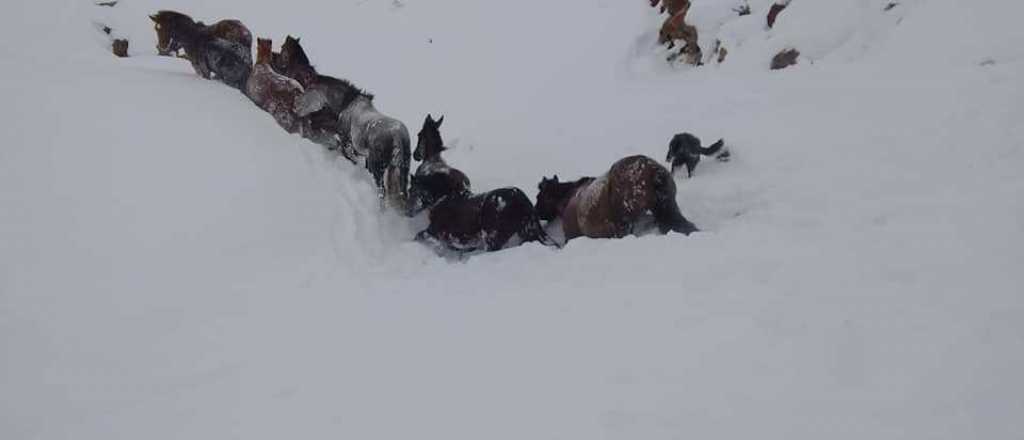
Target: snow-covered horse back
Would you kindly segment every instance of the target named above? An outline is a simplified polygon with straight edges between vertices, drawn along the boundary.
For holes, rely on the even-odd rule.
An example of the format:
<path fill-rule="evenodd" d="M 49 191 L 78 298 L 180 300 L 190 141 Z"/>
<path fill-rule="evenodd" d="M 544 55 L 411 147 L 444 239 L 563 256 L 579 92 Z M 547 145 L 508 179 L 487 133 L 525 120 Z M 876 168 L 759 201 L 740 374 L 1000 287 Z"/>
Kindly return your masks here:
<path fill-rule="evenodd" d="M 160 11 L 151 17 L 158 37 L 157 50 L 161 55 L 170 55 L 183 48 L 185 56 L 191 63 L 196 73 L 206 79 L 216 78 L 237 89 L 243 89 L 252 69 L 251 44 L 251 35 L 242 23 L 236 20 L 226 20 L 214 26 L 207 26 L 201 22 L 196 22 L 184 14 L 172 11 Z"/>
<path fill-rule="evenodd" d="M 581 236 L 596 238 L 615 238 L 646 232 L 643 227 L 645 218 L 653 219 L 662 233 L 673 231 L 686 234 L 699 230 L 683 216 L 675 200 L 676 186 L 669 171 L 649 157 L 637 155 L 624 158 L 613 164 L 609 171 L 600 177 L 586 177 L 570 182 L 560 182 L 557 175 L 550 179 L 544 177 L 538 186 L 537 215 L 543 220 L 552 221 L 561 218 L 566 240 Z"/>
<path fill-rule="evenodd" d="M 272 57 L 271 51 L 272 41 L 268 39 L 258 39 L 257 61 L 247 82 L 245 93 L 260 108 L 272 115 L 277 123 L 285 130 L 291 133 L 298 132 L 301 122 L 301 118 L 296 112 L 296 103 L 304 91 L 303 87 L 296 81 L 274 71 L 270 64 Z"/>

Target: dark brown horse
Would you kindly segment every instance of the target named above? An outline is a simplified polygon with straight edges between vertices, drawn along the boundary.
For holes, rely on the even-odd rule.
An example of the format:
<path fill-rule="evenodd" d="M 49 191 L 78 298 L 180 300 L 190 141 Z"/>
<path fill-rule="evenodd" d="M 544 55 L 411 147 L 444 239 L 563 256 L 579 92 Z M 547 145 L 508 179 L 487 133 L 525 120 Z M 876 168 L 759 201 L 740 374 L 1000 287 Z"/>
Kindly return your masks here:
<path fill-rule="evenodd" d="M 296 81 L 283 75 L 276 73 L 270 65 L 272 41 L 268 39 L 258 39 L 257 60 L 246 86 L 246 94 L 257 106 L 271 114 L 280 126 L 291 134 L 299 131 L 301 118 L 295 111 L 297 101 L 304 91 L 303 87 Z"/>
<path fill-rule="evenodd" d="M 414 215 L 423 210 L 431 208 L 444 197 L 455 194 L 469 194 L 471 190 L 469 178 L 462 172 L 448 165 L 441 156 L 442 152 L 446 150 L 439 129 L 444 120 L 443 116 L 436 121 L 428 114 L 419 133 L 417 146 L 413 153 L 414 160 L 422 161 L 412 177 L 410 188 L 410 198 L 409 215 Z"/>
<path fill-rule="evenodd" d="M 183 49 L 186 57 L 191 63 L 196 73 L 204 78 L 209 79 L 214 77 L 237 89 L 243 89 L 252 69 L 251 40 L 248 30 L 239 22 L 232 20 L 222 26 L 207 26 L 200 22 L 196 22 L 187 15 L 172 11 L 161 11 L 149 17 L 154 21 L 158 38 L 157 51 L 168 56 Z"/>
<path fill-rule="evenodd" d="M 540 224 L 533 205 L 526 194 L 518 188 L 507 187 L 476 195 L 466 193 L 447 196 L 443 198 L 431 208 L 429 215 L 429 226 L 416 237 L 418 241 L 432 243 L 439 247 L 462 253 L 481 251 L 496 251 L 528 242 L 536 241 L 546 245 L 560 246 L 547 235 Z"/>
<path fill-rule="evenodd" d="M 581 236 L 600 238 L 615 238 L 644 233 L 648 228 L 646 224 L 651 219 L 661 232 L 675 231 L 687 235 L 699 229 L 683 216 L 675 200 L 676 186 L 669 171 L 654 160 L 645 156 L 636 155 L 622 159 L 613 164 L 609 171 L 600 177 L 585 177 L 572 182 L 559 182 L 558 177 L 541 180 L 536 207 L 538 217 L 546 221 L 561 220 L 566 240 Z"/>

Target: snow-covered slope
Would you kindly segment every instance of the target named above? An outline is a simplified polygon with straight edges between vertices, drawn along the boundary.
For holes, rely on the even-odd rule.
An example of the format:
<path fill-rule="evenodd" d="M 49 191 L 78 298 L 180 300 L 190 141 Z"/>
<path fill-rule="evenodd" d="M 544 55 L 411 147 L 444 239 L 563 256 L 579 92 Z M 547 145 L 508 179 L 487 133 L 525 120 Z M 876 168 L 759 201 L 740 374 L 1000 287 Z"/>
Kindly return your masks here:
<path fill-rule="evenodd" d="M 771 32 L 759 28 L 766 5 L 754 4 L 751 25 L 719 13 L 718 1 L 694 0 L 694 19 L 705 32 L 742 45 L 725 64 L 697 69 L 667 66 L 653 41 L 661 19 L 646 1 L 298 0 L 289 2 L 124 0 L 113 10 L 75 2 L 16 2 L 4 6 L 0 44 L 0 121 L 0 439 L 219 438 L 630 438 L 1016 439 L 1024 429 L 1024 301 L 1021 297 L 1024 190 L 1024 35 L 1015 21 L 1024 7 L 1000 1 L 906 0 L 883 16 L 883 1 L 795 0 Z M 478 190 L 516 184 L 532 194 L 541 176 L 599 174 L 620 156 L 639 153 L 662 158 L 671 134 L 689 130 L 709 141 L 725 136 L 733 151 L 732 163 L 703 162 L 692 180 L 679 179 L 681 208 L 705 233 L 573 242 L 559 252 L 534 244 L 453 264 L 408 241 L 421 225 L 380 211 L 365 173 L 284 132 L 236 91 L 195 77 L 186 62 L 152 56 L 154 39 L 146 14 L 161 8 L 181 9 L 199 18 L 240 17 L 260 36 L 298 35 L 321 70 L 348 78 L 377 94 L 380 108 L 417 128 L 426 113 L 445 114 L 449 162 L 467 172 Z M 133 59 L 112 58 L 92 22 L 101 21 L 131 39 Z M 766 62 L 783 45 L 800 45 L 810 62 L 769 73 Z"/>

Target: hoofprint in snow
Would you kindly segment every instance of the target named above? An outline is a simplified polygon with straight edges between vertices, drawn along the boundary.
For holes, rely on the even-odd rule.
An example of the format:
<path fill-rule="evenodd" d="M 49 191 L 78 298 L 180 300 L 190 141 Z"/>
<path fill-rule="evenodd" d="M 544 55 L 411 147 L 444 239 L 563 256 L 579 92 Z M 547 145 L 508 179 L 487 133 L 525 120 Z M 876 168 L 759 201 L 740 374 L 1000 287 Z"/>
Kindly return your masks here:
<path fill-rule="evenodd" d="M 0 438 L 472 438 L 558 438 L 1012 439 L 1024 431 L 1024 356 L 1021 251 L 1024 44 L 1018 3 L 905 0 L 887 13 L 881 1 L 794 0 L 771 31 L 723 13 L 720 33 L 710 13 L 735 5 L 696 0 L 690 13 L 703 37 L 736 35 L 726 63 L 698 68 L 667 65 L 654 42 L 661 17 L 644 2 L 407 0 L 401 9 L 384 2 L 125 1 L 110 9 L 83 3 L 21 1 L 5 6 L 0 81 L 7 104 L 0 113 L 0 318 Z M 411 239 L 420 226 L 381 211 L 367 173 L 280 129 L 238 91 L 196 77 L 186 61 L 152 56 L 153 30 L 145 15 L 170 6 L 202 19 L 239 18 L 259 36 L 299 35 L 319 70 L 350 79 L 378 94 L 375 106 L 402 121 L 420 121 L 425 113 L 447 113 L 446 136 L 461 147 L 447 152 L 478 188 L 535 187 L 542 176 L 590 176 L 627 154 L 663 157 L 671 135 L 684 131 L 730 140 L 734 161 L 702 163 L 692 179 L 678 179 L 678 203 L 704 233 L 607 240 L 575 240 L 560 251 L 532 244 L 451 265 Z M 129 59 L 111 57 L 108 39 L 89 23 L 100 12 L 131 42 Z M 808 59 L 781 72 L 767 72 L 766 60 L 791 43 Z"/>

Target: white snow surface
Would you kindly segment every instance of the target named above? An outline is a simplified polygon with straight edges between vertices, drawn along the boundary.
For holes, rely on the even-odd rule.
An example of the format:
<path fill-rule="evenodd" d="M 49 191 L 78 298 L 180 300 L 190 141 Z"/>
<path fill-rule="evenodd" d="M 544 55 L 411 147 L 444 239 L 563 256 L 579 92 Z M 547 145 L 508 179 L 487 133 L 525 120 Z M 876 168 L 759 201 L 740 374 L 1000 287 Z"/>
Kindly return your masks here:
<path fill-rule="evenodd" d="M 116 8 L 97 8 L 90 1 L 11 1 L 0 18 L 0 314 L 0 439 L 260 439 L 303 438 L 394 439 L 1015 439 L 1024 431 L 1024 123 L 1024 3 L 1003 1 L 906 0 L 884 13 L 885 0 L 795 0 L 769 32 L 762 27 L 769 1 L 752 1 L 753 16 L 731 17 L 729 1 L 695 0 L 692 15 L 707 48 L 717 35 L 731 48 L 726 63 L 695 68 L 667 65 L 654 43 L 661 19 L 645 0 L 465 0 L 121 1 Z M 728 164 L 705 159 L 692 179 L 678 178 L 678 204 L 703 233 L 608 240 L 577 239 L 560 251 L 533 244 L 452 264 L 410 239 L 422 225 L 381 211 L 367 173 L 288 133 L 237 91 L 196 77 L 186 61 L 154 56 L 155 35 L 145 13 L 177 8 L 207 22 L 239 17 L 259 36 L 298 35 L 321 72 L 350 79 L 375 94 L 378 108 L 416 128 L 426 113 L 446 115 L 447 159 L 470 177 L 478 191 L 515 184 L 533 195 L 542 176 L 600 175 L 617 159 L 635 153 L 662 159 L 672 134 L 689 130 L 707 141 L 724 137 L 734 156 Z M 114 58 L 93 21 L 103 21 L 131 40 L 130 59 Z M 770 57 L 788 45 L 803 51 L 800 65 L 769 72 Z"/>

